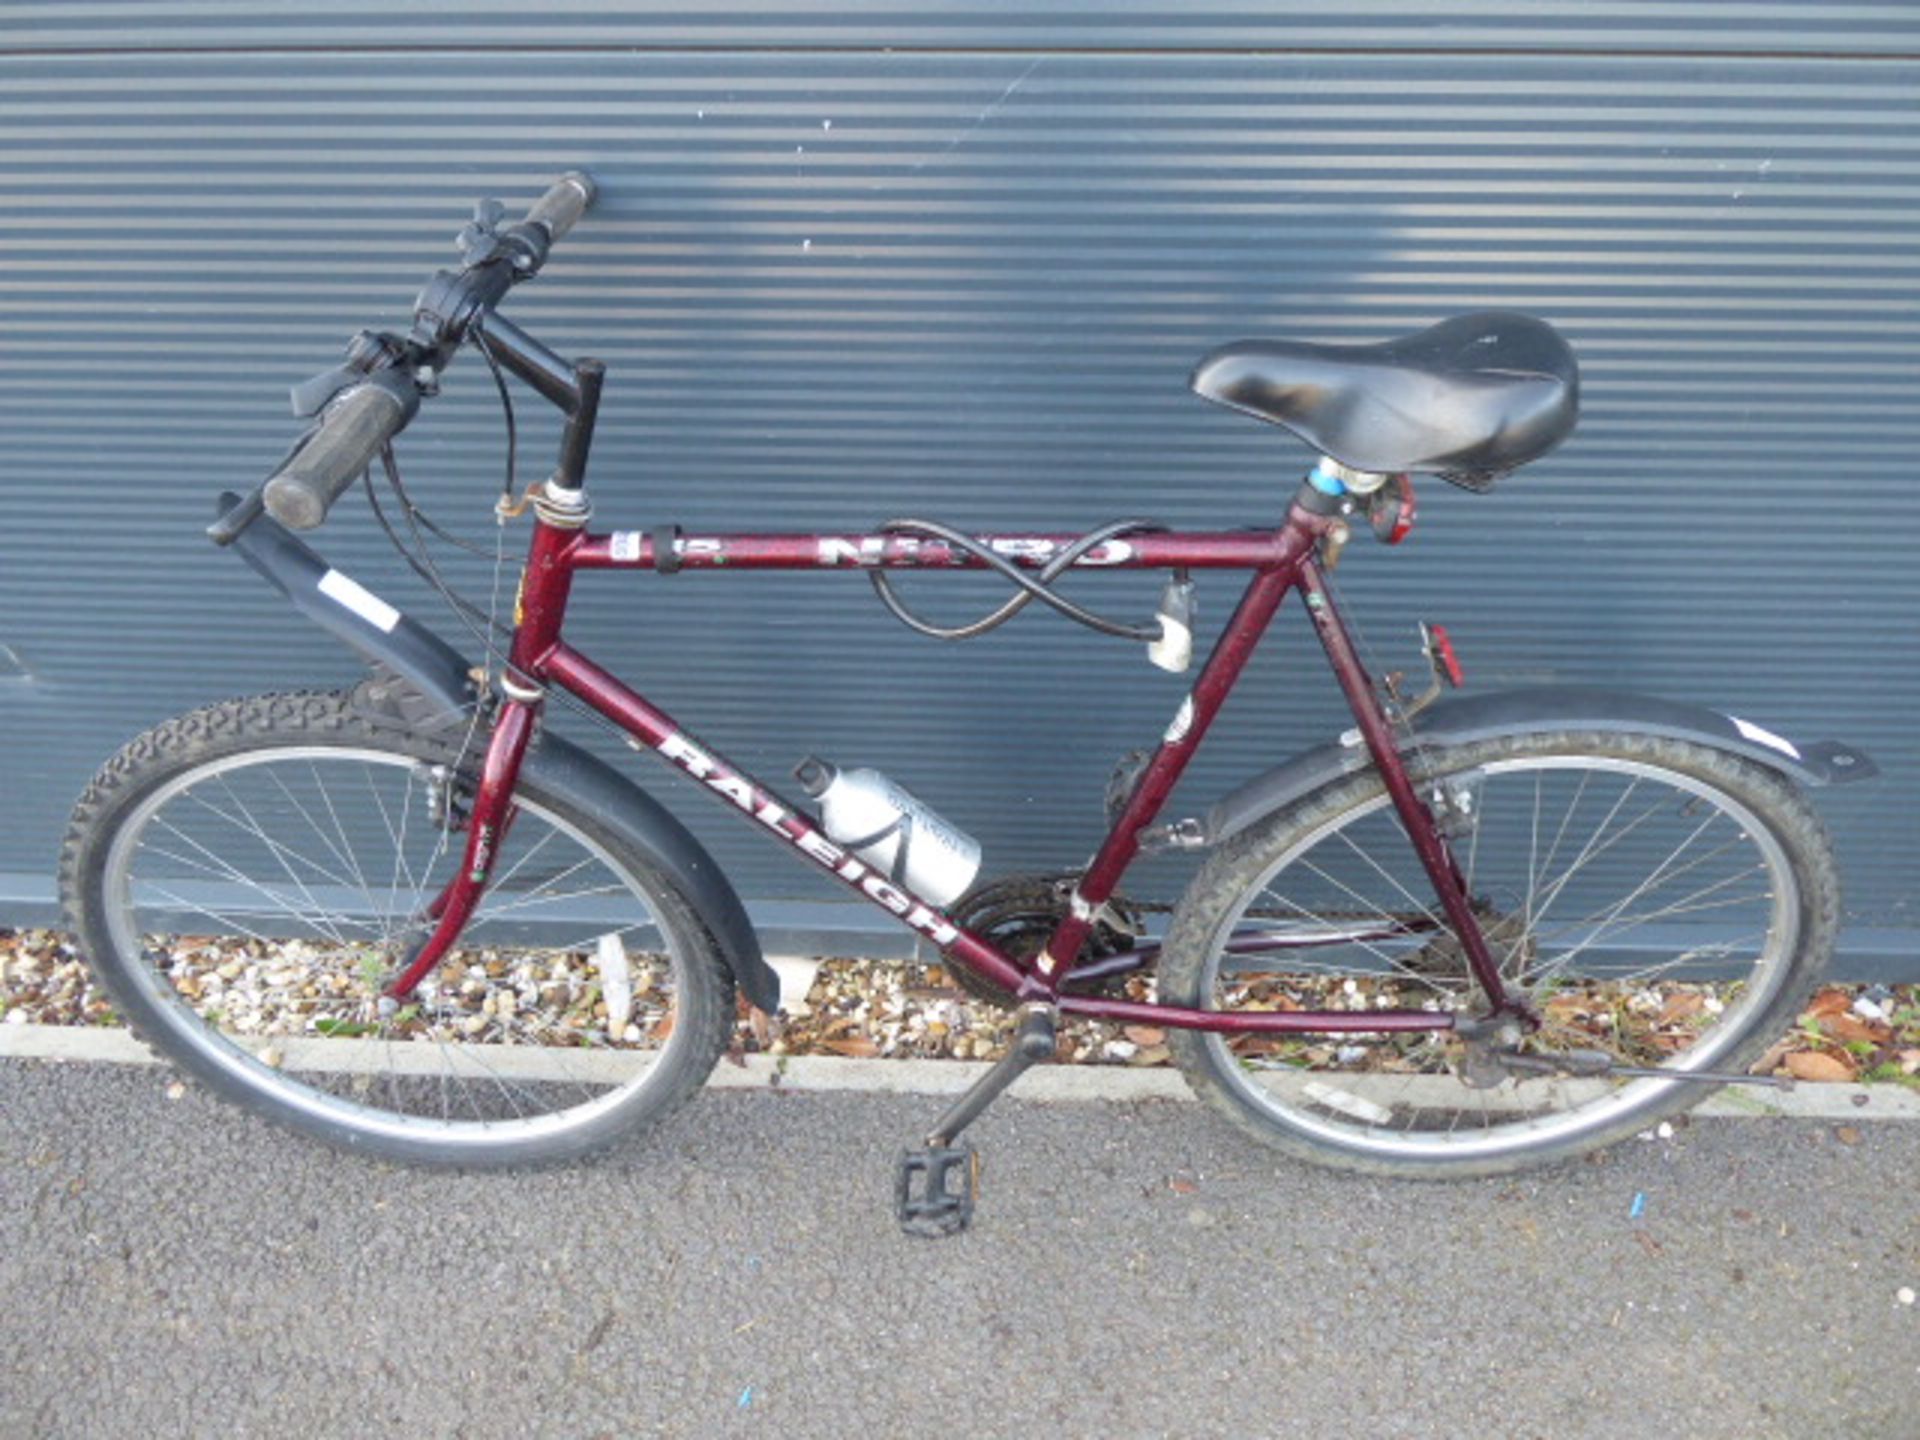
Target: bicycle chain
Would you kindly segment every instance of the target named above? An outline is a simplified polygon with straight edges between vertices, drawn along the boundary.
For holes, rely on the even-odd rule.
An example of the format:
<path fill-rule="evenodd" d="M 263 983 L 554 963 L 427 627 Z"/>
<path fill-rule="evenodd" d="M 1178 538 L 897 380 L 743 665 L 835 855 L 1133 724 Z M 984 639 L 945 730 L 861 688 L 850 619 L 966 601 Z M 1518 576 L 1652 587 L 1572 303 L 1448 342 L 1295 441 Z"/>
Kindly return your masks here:
<path fill-rule="evenodd" d="M 1084 871 L 1010 875 L 975 886 L 948 911 L 952 921 L 994 943 L 1018 961 L 1034 957 L 1069 911 L 1070 897 Z M 1144 930 L 1138 917 L 1173 913 L 1174 903 L 1129 900 L 1116 895 L 1095 925 L 1077 958 L 1082 963 L 1124 953 Z M 1441 925 L 1431 940 L 1407 957 L 1403 966 L 1410 974 L 1431 963 L 1460 964 L 1453 933 Z M 1012 996 L 961 966 L 947 966 L 947 973 L 960 988 L 981 1001 L 1003 1006 L 1012 1004 Z M 1315 914 L 1312 918 L 1322 922 L 1370 923 L 1380 920 L 1378 912 L 1345 911 Z M 1243 919 L 1280 920 L 1301 919 L 1301 911 L 1268 907 L 1243 911 Z M 1090 993 L 1124 982 L 1125 975 L 1111 975 L 1085 985 Z M 1499 926 L 1515 924 L 1515 917 L 1496 917 Z"/>

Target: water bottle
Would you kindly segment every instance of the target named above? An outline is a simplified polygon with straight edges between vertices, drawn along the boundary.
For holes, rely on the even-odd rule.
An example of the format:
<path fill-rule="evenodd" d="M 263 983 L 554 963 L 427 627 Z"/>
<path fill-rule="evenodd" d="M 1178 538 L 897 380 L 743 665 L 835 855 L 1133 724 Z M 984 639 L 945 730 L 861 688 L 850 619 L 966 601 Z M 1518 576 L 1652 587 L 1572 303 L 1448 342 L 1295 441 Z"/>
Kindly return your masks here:
<path fill-rule="evenodd" d="M 979 844 L 881 773 L 868 767 L 843 771 L 828 762 L 808 756 L 793 771 L 805 791 L 818 802 L 825 834 L 895 881 L 935 905 L 943 907 L 964 893 L 978 872 L 982 853 Z"/>

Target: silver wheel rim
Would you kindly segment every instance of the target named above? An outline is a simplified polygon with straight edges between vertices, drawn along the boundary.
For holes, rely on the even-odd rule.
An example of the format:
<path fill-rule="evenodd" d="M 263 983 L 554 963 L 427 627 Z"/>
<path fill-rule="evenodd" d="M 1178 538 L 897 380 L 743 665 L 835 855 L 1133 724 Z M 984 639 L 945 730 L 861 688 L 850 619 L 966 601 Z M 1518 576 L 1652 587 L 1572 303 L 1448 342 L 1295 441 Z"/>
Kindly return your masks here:
<path fill-rule="evenodd" d="M 360 1019 L 296 1031 L 294 1015 L 260 1033 L 231 1033 L 201 1014 L 207 999 L 184 994 L 180 953 L 171 952 L 166 972 L 151 962 L 136 910 L 203 916 L 282 956 L 303 942 L 270 932 L 294 928 L 321 939 L 326 960 L 313 974 L 331 978 L 358 965 L 347 983 L 365 985 L 370 972 L 348 956 L 390 945 L 407 910 L 417 911 L 459 861 L 465 833 L 426 821 L 435 768 L 392 751 L 344 746 L 288 746 L 250 751 L 193 767 L 145 797 L 116 832 L 102 876 L 108 934 L 128 976 L 172 1039 L 203 1061 L 301 1116 L 388 1142 L 477 1149 L 520 1143 L 531 1146 L 596 1125 L 658 1085 L 692 1038 L 689 1027 L 670 1022 L 657 1050 L 596 1042 L 590 1025 L 575 1036 L 500 998 L 522 969 L 547 956 L 547 991 L 575 985 L 574 970 L 610 991 L 612 975 L 624 972 L 629 1014 L 635 985 L 645 985 L 649 1010 L 676 1014 L 686 962 L 675 936 L 659 926 L 646 887 L 597 841 L 545 807 L 516 796 L 519 813 L 498 853 L 488 893 L 412 1017 L 381 1012 L 364 993 L 340 1001 Z M 251 873 L 205 841 L 208 828 L 248 846 L 266 877 Z M 328 998 L 288 994 L 306 1022 L 331 1021 Z M 376 864 L 356 849 L 360 834 L 384 831 L 392 856 Z M 502 961 L 493 936 L 560 934 L 561 939 L 511 942 L 520 963 Z M 449 974 L 455 956 L 482 969 L 507 964 L 500 979 Z M 143 854 L 165 856 L 166 878 L 140 873 Z M 246 800 L 275 791 L 273 817 Z M 456 1118 L 456 1105 L 493 1113 Z M 475 1012 L 488 1023 L 467 1039 Z M 440 1114 L 424 1097 L 438 1085 Z M 311 960 L 294 960 L 268 974 L 281 974 Z M 357 777 L 368 793 L 345 794 Z M 389 1108 L 419 1094 L 411 1109 Z M 330 788 L 321 767 L 339 776 Z"/>
<path fill-rule="evenodd" d="M 1221 1078 L 1244 1106 L 1312 1139 L 1386 1159 L 1423 1161 L 1491 1159 L 1579 1141 L 1669 1097 L 1681 1081 L 1655 1077 L 1632 1080 L 1511 1079 L 1494 1090 L 1472 1090 L 1448 1075 L 1349 1077 L 1340 1072 L 1249 1070 L 1221 1036 L 1200 1036 Z M 1668 1067 L 1677 1075 L 1711 1069 L 1744 1038 L 1784 985 L 1799 930 L 1800 903 L 1791 865 L 1779 841 L 1751 810 L 1723 790 L 1677 771 L 1637 761 L 1594 756 L 1542 755 L 1494 761 L 1441 776 L 1446 783 L 1470 783 L 1482 800 L 1492 779 L 1550 772 L 1605 774 L 1624 782 L 1610 821 L 1619 828 L 1643 811 L 1626 807 L 1641 785 L 1658 785 L 1712 807 L 1705 826 L 1750 845 L 1764 879 L 1767 914 L 1763 943 L 1741 967 L 1742 985 L 1703 1038 Z M 1370 818 L 1387 818 L 1390 804 L 1384 793 L 1311 829 L 1265 870 L 1209 935 L 1201 982 L 1202 1005 L 1214 1009 L 1226 941 L 1282 875 L 1321 845 Z M 1539 926 L 1529 917 L 1523 933 L 1543 935 L 1555 928 L 1544 923 L 1572 880 L 1552 890 L 1550 829 L 1529 857 L 1529 911 L 1551 894 Z M 1389 1129 L 1382 1123 L 1403 1109 L 1412 1114 L 1455 1111 L 1455 1123 L 1447 1129 Z M 1466 841 L 1453 842 L 1463 869 L 1486 821 L 1484 809 Z M 1629 926 L 1591 938 L 1575 934 L 1569 948 L 1624 936 Z M 1719 885 L 1722 877 L 1695 875 L 1692 891 Z M 1687 863 L 1683 854 L 1665 873 L 1688 877 Z M 1391 822 L 1401 850 L 1413 855 L 1396 819 Z M 1462 1133 L 1466 1117 L 1485 1127 L 1477 1133 Z M 1577 875 L 1585 852 L 1575 848 L 1571 871 Z M 1709 909 L 1718 891 L 1695 903 Z M 1394 958 L 1390 950 L 1379 966 L 1384 973 Z"/>

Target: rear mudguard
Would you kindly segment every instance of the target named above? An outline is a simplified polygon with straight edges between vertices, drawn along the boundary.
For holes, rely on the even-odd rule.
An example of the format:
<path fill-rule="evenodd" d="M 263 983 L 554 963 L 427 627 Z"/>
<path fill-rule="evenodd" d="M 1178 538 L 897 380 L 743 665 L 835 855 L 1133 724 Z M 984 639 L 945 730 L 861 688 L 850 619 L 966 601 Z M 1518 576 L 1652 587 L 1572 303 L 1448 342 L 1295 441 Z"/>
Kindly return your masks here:
<path fill-rule="evenodd" d="M 1416 716 L 1413 729 L 1420 744 L 1453 746 L 1545 729 L 1641 733 L 1684 740 L 1750 758 L 1798 782 L 1818 786 L 1870 778 L 1878 771 L 1867 755 L 1836 741 L 1798 744 L 1750 722 L 1708 708 L 1630 692 L 1580 687 L 1542 687 L 1449 698 L 1435 703 Z M 1356 729 L 1337 740 L 1300 754 L 1250 780 L 1217 802 L 1202 821 L 1203 844 L 1217 844 L 1346 774 L 1366 768 L 1371 762 Z"/>
<path fill-rule="evenodd" d="M 269 517 L 257 518 L 232 544 L 248 564 L 284 594 L 301 613 L 360 654 L 375 671 L 355 692 L 355 703 L 373 722 L 400 725 L 434 735 L 468 723 L 478 698 L 467 659 L 430 629 L 400 612 L 331 567 L 318 554 Z M 779 1007 L 779 986 L 737 892 L 704 847 L 670 811 L 617 770 L 544 726 L 523 764 L 537 782 L 615 833 L 673 880 L 718 942 L 736 983 L 754 1005 L 771 1014 Z M 222 513 L 238 499 L 222 495 Z"/>

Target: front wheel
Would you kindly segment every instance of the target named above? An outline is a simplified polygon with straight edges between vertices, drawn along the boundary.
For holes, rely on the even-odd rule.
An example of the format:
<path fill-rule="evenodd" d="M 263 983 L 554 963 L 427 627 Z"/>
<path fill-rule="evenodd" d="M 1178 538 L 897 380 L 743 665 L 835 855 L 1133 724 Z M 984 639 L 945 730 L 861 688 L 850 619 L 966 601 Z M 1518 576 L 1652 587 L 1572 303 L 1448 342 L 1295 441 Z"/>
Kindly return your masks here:
<path fill-rule="evenodd" d="M 214 1091 L 288 1127 L 345 1148 L 416 1163 L 480 1166 L 554 1162 L 585 1153 L 676 1108 L 703 1082 L 725 1045 L 733 1018 L 732 987 L 722 954 L 687 896 L 619 832 L 523 775 L 483 899 L 452 949 L 410 997 L 390 998 L 383 989 L 433 928 L 438 898 L 462 860 L 470 787 L 457 745 L 367 724 L 343 693 L 301 693 L 226 702 L 184 715 L 140 736 L 108 763 L 80 800 L 62 857 L 62 898 L 84 954 L 121 1015 L 140 1036 Z"/>
<path fill-rule="evenodd" d="M 1408 768 L 1446 833 L 1479 923 L 1510 986 L 1528 1000 L 1542 1024 L 1518 1046 L 1538 1068 L 1468 1066 L 1465 1045 L 1450 1032 L 1320 1037 L 1172 1035 L 1173 1053 L 1195 1091 L 1240 1128 L 1287 1153 L 1342 1168 L 1415 1178 L 1497 1174 L 1559 1159 L 1618 1140 L 1700 1101 L 1711 1087 L 1682 1078 L 1690 1071 L 1741 1071 L 1789 1024 L 1824 972 L 1837 926 L 1838 888 L 1829 843 L 1819 818 L 1792 785 L 1754 762 L 1673 738 L 1568 729 L 1424 750 Z M 1208 1009 L 1423 1009 L 1472 1016 L 1485 1005 L 1379 777 L 1372 769 L 1335 781 L 1232 839 L 1208 859 L 1177 908 L 1159 969 L 1164 1002 Z M 1552 1055 L 1598 1051 L 1616 1065 L 1671 1070 L 1676 1078 L 1553 1074 Z"/>

